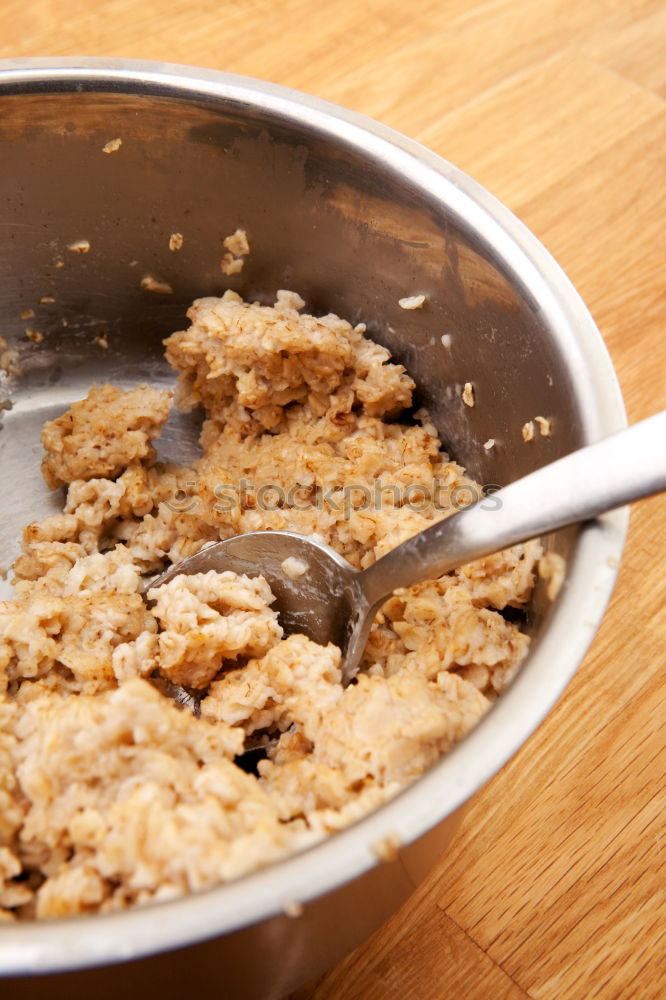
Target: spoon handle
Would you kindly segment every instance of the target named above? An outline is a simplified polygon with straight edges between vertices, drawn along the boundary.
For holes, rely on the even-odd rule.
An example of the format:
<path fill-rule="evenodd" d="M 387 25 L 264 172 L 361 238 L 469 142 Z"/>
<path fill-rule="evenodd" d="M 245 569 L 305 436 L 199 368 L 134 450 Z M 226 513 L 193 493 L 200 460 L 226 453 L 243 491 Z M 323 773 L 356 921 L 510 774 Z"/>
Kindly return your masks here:
<path fill-rule="evenodd" d="M 593 518 L 602 513 L 666 489 L 666 410 L 596 443 L 574 452 L 520 479 L 483 500 L 463 509 L 404 542 L 362 573 L 362 586 L 369 603 L 373 606 L 387 598 L 395 589 L 434 579 L 463 564 L 560 528 Z"/>

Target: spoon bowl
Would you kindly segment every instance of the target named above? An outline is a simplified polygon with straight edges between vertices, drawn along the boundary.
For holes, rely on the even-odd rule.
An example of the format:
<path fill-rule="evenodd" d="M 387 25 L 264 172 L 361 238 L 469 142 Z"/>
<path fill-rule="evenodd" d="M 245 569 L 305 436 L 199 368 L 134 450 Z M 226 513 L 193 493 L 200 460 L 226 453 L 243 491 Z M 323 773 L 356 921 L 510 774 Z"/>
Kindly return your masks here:
<path fill-rule="evenodd" d="M 173 566 L 150 584 L 151 590 L 179 575 L 231 570 L 239 575 L 264 576 L 272 591 L 282 627 L 287 634 L 302 633 L 320 645 L 332 642 L 344 650 L 350 630 L 349 624 L 363 607 L 362 574 L 334 550 L 314 536 L 307 536 L 288 531 L 261 530 L 238 535 L 206 546 L 200 551 Z"/>

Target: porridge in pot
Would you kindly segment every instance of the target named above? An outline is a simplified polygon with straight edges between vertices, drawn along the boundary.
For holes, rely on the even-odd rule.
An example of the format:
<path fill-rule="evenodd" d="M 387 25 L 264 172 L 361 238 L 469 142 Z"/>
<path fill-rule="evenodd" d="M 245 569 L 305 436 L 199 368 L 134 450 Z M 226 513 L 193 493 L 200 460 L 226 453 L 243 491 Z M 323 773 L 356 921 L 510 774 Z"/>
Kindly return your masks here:
<path fill-rule="evenodd" d="M 378 806 L 426 770 L 476 723 L 514 675 L 527 651 L 528 638 L 503 610 L 523 607 L 530 596 L 542 547 L 533 541 L 459 568 L 438 580 L 394 593 L 375 620 L 360 673 L 348 687 L 341 684 L 340 651 L 297 634 L 284 636 L 267 582 L 224 571 L 177 577 L 142 596 L 146 579 L 216 540 L 255 529 L 284 529 L 318 536 L 362 569 L 407 538 L 454 511 L 461 488 L 479 489 L 445 452 L 426 411 L 410 412 L 414 383 L 388 352 L 338 316 L 312 317 L 297 294 L 281 290 L 273 307 L 246 302 L 233 292 L 196 301 L 189 311 L 190 327 L 166 339 L 166 356 L 180 376 L 174 394 L 142 385 L 127 391 L 102 384 L 43 429 L 43 475 L 50 488 L 67 488 L 63 512 L 25 527 L 21 554 L 14 566 L 14 599 L 0 604 L 0 918 L 8 921 L 117 910 L 218 885 L 312 844 Z M 203 408 L 202 456 L 188 468 L 157 462 L 153 445 L 174 404 L 183 409 Z M 261 734 L 272 737 L 267 753 L 249 773 L 238 759 Z M 196 696 L 197 712 L 168 696 L 175 684 Z"/>

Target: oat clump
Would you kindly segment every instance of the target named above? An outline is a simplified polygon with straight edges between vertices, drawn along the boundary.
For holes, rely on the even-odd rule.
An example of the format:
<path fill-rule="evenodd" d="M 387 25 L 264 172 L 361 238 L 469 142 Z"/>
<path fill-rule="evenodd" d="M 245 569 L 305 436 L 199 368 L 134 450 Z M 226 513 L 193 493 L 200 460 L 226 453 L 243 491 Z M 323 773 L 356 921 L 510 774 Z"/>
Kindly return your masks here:
<path fill-rule="evenodd" d="M 223 244 L 226 251 L 220 263 L 220 266 L 223 273 L 229 276 L 239 273 L 243 269 L 245 257 L 250 253 L 250 247 L 246 231 L 242 229 L 237 229 L 234 233 L 224 239 Z"/>
<path fill-rule="evenodd" d="M 298 850 L 351 823 L 413 781 L 472 728 L 515 675 L 530 641 L 504 609 L 524 607 L 532 591 L 542 546 L 533 541 L 460 568 L 434 581 L 395 593 L 376 617 L 356 684 L 343 685 L 339 648 L 318 645 L 302 634 L 283 635 L 266 580 L 214 572 L 179 576 L 141 596 L 148 577 L 221 538 L 257 528 L 284 528 L 321 537 L 361 569 L 414 533 L 451 514 L 461 487 L 474 485 L 444 451 L 426 411 L 403 417 L 412 404 L 413 380 L 385 349 L 339 316 L 309 316 L 299 295 L 281 290 L 273 306 L 246 302 L 232 292 L 193 303 L 189 327 L 166 340 L 167 357 L 179 375 L 177 405 L 204 408 L 203 456 L 187 467 L 157 462 L 153 445 L 172 406 L 169 393 L 142 385 L 128 391 L 101 385 L 44 427 L 44 476 L 49 486 L 67 486 L 64 510 L 24 529 L 21 555 L 14 564 L 13 598 L 0 604 L 0 920 L 28 919 L 117 910 L 214 886 Z M 267 756 L 248 774 L 236 762 L 251 741 L 270 740 Z M 383 844 L 377 854 L 390 859 L 397 845 Z M 556 567 L 541 560 L 541 574 L 554 578 Z M 297 576 L 304 568 L 288 563 L 283 570 Z"/>
<path fill-rule="evenodd" d="M 150 441 L 157 437 L 168 416 L 171 405 L 170 392 L 153 389 L 144 383 L 127 393 L 108 384 L 92 388 L 85 400 L 76 403 L 63 415 L 45 424 L 42 433 L 42 443 L 46 453 L 42 466 L 43 476 L 51 489 L 67 483 L 95 478 L 114 478 L 133 461 L 153 456 Z"/>

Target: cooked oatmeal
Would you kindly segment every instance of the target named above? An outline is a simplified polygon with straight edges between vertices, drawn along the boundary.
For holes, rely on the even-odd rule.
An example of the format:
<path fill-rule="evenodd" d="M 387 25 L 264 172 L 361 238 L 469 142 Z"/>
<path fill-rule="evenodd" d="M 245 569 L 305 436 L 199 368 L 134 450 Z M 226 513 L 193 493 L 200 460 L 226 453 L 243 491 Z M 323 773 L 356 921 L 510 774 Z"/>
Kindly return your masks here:
<path fill-rule="evenodd" d="M 173 294 L 173 288 L 168 282 L 159 280 L 153 276 L 148 274 L 143 277 L 140 283 L 140 287 L 144 290 L 157 294 L 169 295 Z"/>
<path fill-rule="evenodd" d="M 463 401 L 468 407 L 473 408 L 475 405 L 475 395 L 473 386 L 471 382 L 465 382 L 461 395 Z"/>
<path fill-rule="evenodd" d="M 535 437 L 535 430 L 533 421 L 527 421 L 522 427 L 521 431 L 523 440 L 527 443 L 533 441 Z"/>
<path fill-rule="evenodd" d="M 220 266 L 223 273 L 229 276 L 239 273 L 243 269 L 244 263 L 244 259 L 250 252 L 250 246 L 245 230 L 237 229 L 234 233 L 224 239 L 223 244 L 226 250 L 220 263 Z"/>
<path fill-rule="evenodd" d="M 82 239 L 73 242 L 66 247 L 70 252 L 83 254 L 89 252 L 91 246 L 90 242 L 86 239 Z"/>
<path fill-rule="evenodd" d="M 412 310 L 421 309 L 424 305 L 426 301 L 426 296 L 420 293 L 419 295 L 409 296 L 401 298 L 398 303 L 401 308 L 405 310 Z"/>
<path fill-rule="evenodd" d="M 43 429 L 43 474 L 50 488 L 66 487 L 63 511 L 26 527 L 14 572 L 14 599 L 0 603 L 0 920 L 42 918 L 121 909 L 202 889 L 250 872 L 346 826 L 417 778 L 471 728 L 508 684 L 526 654 L 529 639 L 502 610 L 522 607 L 530 596 L 542 547 L 534 541 L 462 567 L 441 578 L 394 594 L 376 618 L 357 682 L 342 686 L 339 648 L 317 645 L 302 634 L 283 635 L 266 580 L 214 572 L 178 577 L 141 595 L 147 578 L 220 538 L 265 527 L 318 535 L 357 567 L 367 567 L 401 541 L 453 512 L 452 496 L 473 483 L 444 451 L 426 411 L 400 419 L 412 403 L 413 381 L 387 350 L 338 316 L 309 316 L 299 295 L 281 290 L 273 307 L 246 302 L 233 292 L 196 301 L 189 311 L 190 327 L 166 340 L 167 358 L 179 374 L 175 401 L 182 410 L 203 407 L 202 456 L 188 468 L 157 462 L 153 445 L 169 415 L 172 394 L 143 385 L 127 391 L 100 385 Z M 269 740 L 265 758 L 249 774 L 237 763 L 248 743 Z M 379 845 L 379 857 L 393 856 L 396 845 Z M 289 563 L 284 572 L 296 577 L 304 570 Z"/>

